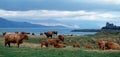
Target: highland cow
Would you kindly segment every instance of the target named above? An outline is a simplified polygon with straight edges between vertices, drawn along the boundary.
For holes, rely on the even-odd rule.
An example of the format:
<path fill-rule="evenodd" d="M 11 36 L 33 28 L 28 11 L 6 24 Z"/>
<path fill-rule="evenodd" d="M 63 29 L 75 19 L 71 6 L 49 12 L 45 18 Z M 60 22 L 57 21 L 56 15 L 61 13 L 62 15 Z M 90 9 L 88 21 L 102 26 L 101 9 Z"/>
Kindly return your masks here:
<path fill-rule="evenodd" d="M 112 42 L 107 42 L 105 45 L 107 50 L 108 49 L 116 50 L 120 48 L 119 44 Z"/>
<path fill-rule="evenodd" d="M 92 45 L 88 44 L 87 43 L 86 48 L 92 49 L 90 48 L 93 48 Z"/>
<path fill-rule="evenodd" d="M 66 46 L 67 45 L 63 44 L 56 43 L 55 45 L 54 43 L 54 48 L 65 48 Z"/>
<path fill-rule="evenodd" d="M 80 48 L 80 44 L 78 43 L 74 43 L 73 45 L 74 49 L 75 47 Z"/>
<path fill-rule="evenodd" d="M 64 42 L 64 35 L 59 35 L 58 38 L 59 39 L 63 42 Z"/>
<path fill-rule="evenodd" d="M 100 50 L 105 50 L 105 43 L 107 42 L 103 41 L 101 41 L 97 42 L 98 45 Z"/>
<path fill-rule="evenodd" d="M 45 47 L 49 47 L 51 44 L 51 46 L 57 43 L 61 43 L 62 42 L 58 39 L 50 39 L 46 40 L 42 40 L 41 43 L 41 48 L 42 48 L 44 44 Z"/>
<path fill-rule="evenodd" d="M 17 43 L 18 47 L 19 47 L 20 44 L 24 42 L 23 41 L 24 39 L 28 40 L 28 38 L 29 38 L 27 34 L 6 34 L 5 37 L 5 46 L 8 44 L 10 48 L 10 43 Z"/>

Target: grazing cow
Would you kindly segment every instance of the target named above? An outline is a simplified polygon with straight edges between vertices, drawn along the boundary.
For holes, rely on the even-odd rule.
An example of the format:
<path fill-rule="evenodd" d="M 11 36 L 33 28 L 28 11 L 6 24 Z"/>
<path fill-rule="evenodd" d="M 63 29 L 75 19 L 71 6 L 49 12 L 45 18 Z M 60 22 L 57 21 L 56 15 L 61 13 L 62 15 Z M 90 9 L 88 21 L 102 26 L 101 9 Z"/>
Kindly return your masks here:
<path fill-rule="evenodd" d="M 46 40 L 42 40 L 41 43 L 41 48 L 42 48 L 44 44 L 46 47 L 49 47 L 49 45 L 55 45 L 53 44 L 58 43 L 62 42 L 58 39 L 50 39 Z"/>
<path fill-rule="evenodd" d="M 49 37 L 52 38 L 53 32 L 46 32 L 44 33 L 47 37 L 48 39 Z"/>
<path fill-rule="evenodd" d="M 32 34 L 33 35 L 35 35 L 34 31 Z"/>
<path fill-rule="evenodd" d="M 65 48 L 66 46 L 67 45 L 63 44 L 56 43 L 55 45 L 54 43 L 54 48 Z"/>
<path fill-rule="evenodd" d="M 28 32 L 23 32 L 25 31 L 21 32 L 21 34 L 31 34 Z"/>
<path fill-rule="evenodd" d="M 23 41 L 24 39 L 28 40 L 28 38 L 29 38 L 27 34 L 21 33 L 23 34 L 6 34 L 5 37 L 5 46 L 8 44 L 10 48 L 10 43 L 17 43 L 18 47 L 19 47 L 20 44 L 24 42 Z"/>
<path fill-rule="evenodd" d="M 88 44 L 87 43 L 86 48 L 92 49 L 90 48 L 93 48 L 92 45 Z"/>
<path fill-rule="evenodd" d="M 59 35 L 58 38 L 59 39 L 63 42 L 64 42 L 64 35 Z"/>
<path fill-rule="evenodd" d="M 116 50 L 120 48 L 119 44 L 112 42 L 108 42 L 105 44 L 106 48 L 107 49 L 111 49 Z"/>
<path fill-rule="evenodd" d="M 80 48 L 80 44 L 78 43 L 74 43 L 73 45 L 74 49 L 75 47 Z"/>
<path fill-rule="evenodd" d="M 43 33 L 40 33 L 40 35 L 43 35 Z"/>
<path fill-rule="evenodd" d="M 100 50 L 105 50 L 105 41 L 101 41 L 97 42 L 98 45 Z"/>
<path fill-rule="evenodd" d="M 56 31 L 52 31 L 53 34 L 57 35 L 59 33 Z"/>

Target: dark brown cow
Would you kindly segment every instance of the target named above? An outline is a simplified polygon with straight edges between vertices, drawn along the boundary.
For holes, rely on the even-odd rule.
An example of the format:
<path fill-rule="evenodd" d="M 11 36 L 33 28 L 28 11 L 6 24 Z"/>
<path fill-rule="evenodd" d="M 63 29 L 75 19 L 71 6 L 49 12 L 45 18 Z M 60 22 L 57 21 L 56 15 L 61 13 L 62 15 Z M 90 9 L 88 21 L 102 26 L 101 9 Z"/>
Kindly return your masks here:
<path fill-rule="evenodd" d="M 40 35 L 43 35 L 43 33 L 40 33 Z"/>
<path fill-rule="evenodd" d="M 47 37 L 48 38 L 52 38 L 53 32 L 46 32 L 44 33 Z"/>
<path fill-rule="evenodd" d="M 64 42 L 64 35 L 59 35 L 58 38 L 59 39 L 63 42 Z"/>
<path fill-rule="evenodd" d="M 29 38 L 27 34 L 6 34 L 5 37 L 5 46 L 8 44 L 10 48 L 10 43 L 17 43 L 18 47 L 19 47 L 20 44 L 24 42 L 23 41 L 24 39 L 28 40 L 28 38 Z"/>
<path fill-rule="evenodd" d="M 19 34 L 31 34 L 28 32 L 24 32 L 24 31 Z"/>
<path fill-rule="evenodd" d="M 56 35 L 59 33 L 56 31 L 47 31 L 49 32 L 44 32 L 44 33 L 47 37 L 48 38 L 53 38 L 51 37 L 55 34 Z"/>
<path fill-rule="evenodd" d="M 75 47 L 80 48 L 80 44 L 78 43 L 74 43 L 73 45 L 74 49 Z"/>
<path fill-rule="evenodd" d="M 33 37 L 35 34 L 33 31 L 32 33 Z"/>
<path fill-rule="evenodd" d="M 56 31 L 52 31 L 53 34 L 57 35 L 59 33 Z"/>

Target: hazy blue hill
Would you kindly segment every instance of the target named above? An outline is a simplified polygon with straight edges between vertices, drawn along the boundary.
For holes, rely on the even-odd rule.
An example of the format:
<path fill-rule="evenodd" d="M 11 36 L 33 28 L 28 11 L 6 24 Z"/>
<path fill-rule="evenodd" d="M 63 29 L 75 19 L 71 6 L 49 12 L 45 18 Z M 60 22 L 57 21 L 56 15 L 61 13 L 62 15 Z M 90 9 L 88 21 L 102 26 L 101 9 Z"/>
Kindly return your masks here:
<path fill-rule="evenodd" d="M 66 28 L 62 26 L 45 26 L 36 24 L 32 24 L 27 22 L 17 22 L 4 19 L 6 18 L 1 18 L 0 16 L 0 28 Z"/>

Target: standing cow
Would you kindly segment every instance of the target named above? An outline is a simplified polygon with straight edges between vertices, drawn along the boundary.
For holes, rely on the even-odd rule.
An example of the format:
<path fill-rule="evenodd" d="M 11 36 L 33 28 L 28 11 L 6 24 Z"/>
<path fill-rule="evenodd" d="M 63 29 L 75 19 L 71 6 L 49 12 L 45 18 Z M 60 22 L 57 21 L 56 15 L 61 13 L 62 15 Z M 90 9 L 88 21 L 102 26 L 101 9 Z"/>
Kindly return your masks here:
<path fill-rule="evenodd" d="M 53 32 L 46 32 L 43 34 L 45 34 L 47 38 L 52 38 Z"/>
<path fill-rule="evenodd" d="M 47 31 L 49 32 L 44 32 L 44 34 L 45 34 L 47 38 L 52 38 L 54 34 L 57 35 L 59 33 L 56 31 Z"/>
<path fill-rule="evenodd" d="M 28 38 L 29 38 L 27 34 L 22 33 L 20 34 L 6 34 L 5 37 L 5 46 L 8 44 L 10 48 L 10 43 L 17 43 L 18 47 L 19 47 L 20 44 L 24 42 L 23 41 L 24 39 L 28 40 Z"/>
<path fill-rule="evenodd" d="M 59 33 L 56 31 L 52 31 L 53 34 L 57 35 Z"/>

